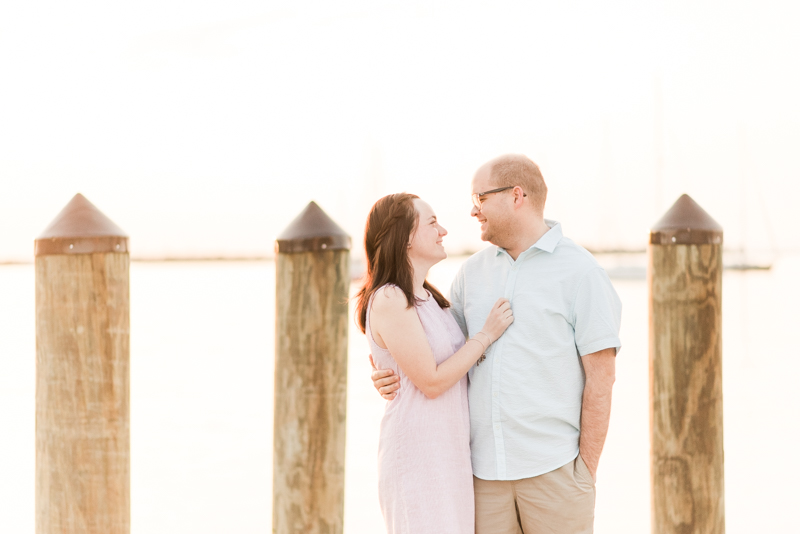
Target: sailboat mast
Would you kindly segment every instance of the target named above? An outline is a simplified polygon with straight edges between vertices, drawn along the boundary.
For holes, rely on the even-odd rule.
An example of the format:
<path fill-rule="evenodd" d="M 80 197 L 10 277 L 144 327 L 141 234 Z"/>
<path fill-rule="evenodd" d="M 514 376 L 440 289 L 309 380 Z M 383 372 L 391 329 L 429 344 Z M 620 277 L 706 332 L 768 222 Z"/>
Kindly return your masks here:
<path fill-rule="evenodd" d="M 654 186 L 655 214 L 663 213 L 663 185 L 664 165 L 663 106 L 661 80 L 660 76 L 656 76 L 654 80 L 654 143 L 655 165 L 655 182 Z"/>

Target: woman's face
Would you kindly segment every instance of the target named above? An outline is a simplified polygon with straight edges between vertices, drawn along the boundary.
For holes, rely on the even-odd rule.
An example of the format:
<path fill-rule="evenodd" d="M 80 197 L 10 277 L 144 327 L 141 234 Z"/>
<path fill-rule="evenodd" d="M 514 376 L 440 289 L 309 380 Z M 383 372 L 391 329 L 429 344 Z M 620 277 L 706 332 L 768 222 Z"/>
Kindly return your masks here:
<path fill-rule="evenodd" d="M 412 259 L 416 259 L 436 263 L 446 258 L 447 256 L 442 243 L 443 238 L 447 233 L 446 229 L 439 224 L 432 208 L 425 202 L 418 198 L 413 200 L 414 207 L 418 215 L 418 221 L 415 229 L 411 236 L 409 247 L 409 255 Z"/>

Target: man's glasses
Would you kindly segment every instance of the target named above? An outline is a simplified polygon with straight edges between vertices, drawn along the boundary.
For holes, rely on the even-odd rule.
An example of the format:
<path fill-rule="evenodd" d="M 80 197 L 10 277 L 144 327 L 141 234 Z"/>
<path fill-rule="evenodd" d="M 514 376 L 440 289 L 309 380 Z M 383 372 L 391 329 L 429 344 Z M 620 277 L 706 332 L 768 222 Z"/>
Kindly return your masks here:
<path fill-rule="evenodd" d="M 474 206 L 480 211 L 482 207 L 482 201 L 481 197 L 491 194 L 501 192 L 510 189 L 512 189 L 517 186 L 507 186 L 483 192 L 477 193 L 472 194 L 472 201 Z M 523 191 L 523 196 L 528 196 Z"/>

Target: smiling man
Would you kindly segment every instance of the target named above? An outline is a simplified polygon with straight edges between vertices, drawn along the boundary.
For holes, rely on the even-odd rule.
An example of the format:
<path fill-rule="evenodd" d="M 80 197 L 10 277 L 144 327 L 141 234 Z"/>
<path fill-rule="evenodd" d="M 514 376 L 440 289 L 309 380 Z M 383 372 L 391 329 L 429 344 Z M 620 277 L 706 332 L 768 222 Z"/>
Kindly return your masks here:
<path fill-rule="evenodd" d="M 592 533 L 593 529 L 596 471 L 608 428 L 616 355 L 620 348 L 621 303 L 604 270 L 587 251 L 563 235 L 560 223 L 543 218 L 547 189 L 537 164 L 522 155 L 504 155 L 481 166 L 472 180 L 473 215 L 480 224 L 481 238 L 494 244 L 465 261 L 451 286 L 452 313 L 467 338 L 478 333 L 497 298 L 509 298 L 516 319 L 503 336 L 488 348 L 484 360 L 469 370 L 470 441 L 475 490 L 476 534 Z M 393 398 L 399 385 L 390 371 L 375 370 L 372 379 L 384 398 Z"/>

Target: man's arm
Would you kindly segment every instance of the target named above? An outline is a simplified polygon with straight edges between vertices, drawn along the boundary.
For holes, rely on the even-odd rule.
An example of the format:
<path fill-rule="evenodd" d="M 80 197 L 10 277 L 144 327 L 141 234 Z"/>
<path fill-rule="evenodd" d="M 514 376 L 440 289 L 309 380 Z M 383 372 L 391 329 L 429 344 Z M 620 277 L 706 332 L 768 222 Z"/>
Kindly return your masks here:
<path fill-rule="evenodd" d="M 375 365 L 371 353 L 369 359 L 373 370 L 371 376 L 374 386 L 385 400 L 392 400 L 397 396 L 397 391 L 400 387 L 400 377 L 394 374 L 393 369 L 386 369 L 378 370 Z"/>
<path fill-rule="evenodd" d="M 610 417 L 612 394 L 612 389 L 615 379 L 616 348 L 609 348 L 581 357 L 586 377 L 582 403 L 580 437 L 579 447 L 581 456 L 595 479 L 600 457 L 607 434 Z"/>

